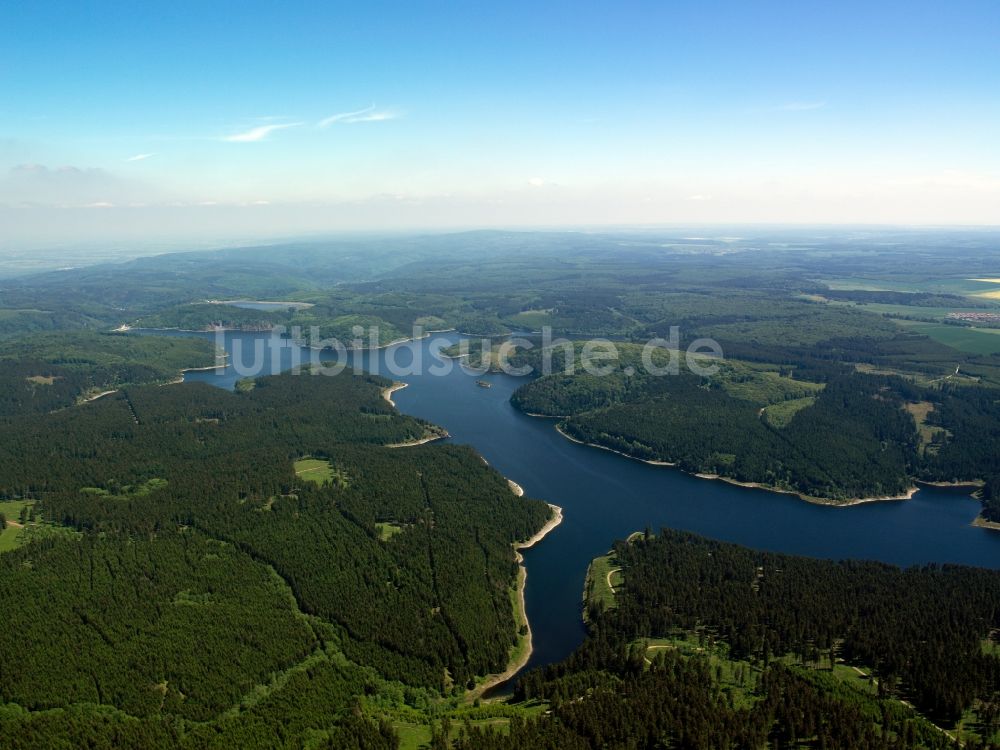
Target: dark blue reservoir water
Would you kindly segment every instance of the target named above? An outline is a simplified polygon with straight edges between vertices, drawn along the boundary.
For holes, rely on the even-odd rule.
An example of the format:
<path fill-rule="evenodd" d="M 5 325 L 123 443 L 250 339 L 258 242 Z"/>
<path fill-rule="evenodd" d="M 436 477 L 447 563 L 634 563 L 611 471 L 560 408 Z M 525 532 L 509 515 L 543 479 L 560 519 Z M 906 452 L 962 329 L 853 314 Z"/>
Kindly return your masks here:
<path fill-rule="evenodd" d="M 699 479 L 670 468 L 654 466 L 566 440 L 555 431 L 553 420 L 527 417 L 510 406 L 509 397 L 524 380 L 505 375 L 472 373 L 453 363 L 448 374 L 433 374 L 427 370 L 443 367 L 434 354 L 460 338 L 454 333 L 358 354 L 357 366 L 411 384 L 392 396 L 400 410 L 446 427 L 455 442 L 471 444 L 498 470 L 521 485 L 527 494 L 564 507 L 564 522 L 537 546 L 524 552 L 528 575 L 526 605 L 535 640 L 529 668 L 562 659 L 578 646 L 584 635 L 580 614 L 585 572 L 590 559 L 607 551 L 614 540 L 645 528 L 673 527 L 756 548 L 835 559 L 850 558 L 873 559 L 906 566 L 935 561 L 1000 568 L 1000 532 L 970 526 L 980 505 L 962 489 L 923 488 L 910 501 L 870 503 L 846 508 L 812 505 L 792 496 Z M 274 338 L 262 333 L 227 333 L 219 340 L 231 356 L 225 371 L 187 373 L 187 378 L 231 389 L 239 378 L 235 364 L 253 365 L 255 345 L 262 354 L 262 375 L 294 365 L 295 346 L 274 345 Z M 394 374 L 388 365 L 409 366 L 417 357 L 422 359 L 422 374 Z M 477 378 L 491 382 L 492 388 L 477 387 Z"/>

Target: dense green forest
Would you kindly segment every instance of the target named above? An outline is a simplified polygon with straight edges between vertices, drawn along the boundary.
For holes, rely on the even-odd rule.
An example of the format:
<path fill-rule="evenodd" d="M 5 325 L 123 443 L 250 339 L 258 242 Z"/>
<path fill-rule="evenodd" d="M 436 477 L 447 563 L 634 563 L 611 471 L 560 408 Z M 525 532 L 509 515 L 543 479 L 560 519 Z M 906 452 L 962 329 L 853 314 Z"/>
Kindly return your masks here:
<path fill-rule="evenodd" d="M 701 747 L 953 747 L 954 741 L 934 725 L 964 721 L 966 748 L 997 734 L 997 574 L 951 566 L 905 570 L 867 563 L 829 563 L 761 553 L 669 531 L 614 548 L 625 578 L 610 607 L 589 610 L 590 637 L 568 661 L 523 677 L 512 703 L 461 704 L 478 677 L 503 669 L 519 639 L 515 615 L 517 568 L 511 543 L 531 536 L 550 516 L 544 502 L 520 498 L 469 448 L 452 445 L 394 446 L 442 434 L 434 425 L 398 413 L 381 395 L 389 380 L 347 372 L 336 378 L 284 375 L 246 382 L 235 392 L 174 382 L 181 370 L 218 363 L 208 340 L 110 334 L 121 327 L 285 329 L 351 344 L 358 328 L 378 327 L 380 345 L 426 330 L 452 329 L 489 338 L 471 348 L 475 365 L 510 332 L 531 336 L 545 328 L 577 343 L 515 351 L 512 363 L 540 369 L 550 352 L 555 372 L 526 380 L 512 401 L 525 412 L 559 417 L 564 434 L 632 455 L 830 501 L 905 493 L 915 481 L 982 481 L 983 517 L 1000 522 L 1000 342 L 955 311 L 999 312 L 993 239 L 977 232 L 820 237 L 779 231 L 733 240 L 692 240 L 682 233 L 467 233 L 444 236 L 370 237 L 170 255 L 18 278 L 0 283 L 0 523 L 23 525 L 0 554 L 0 747 L 355 747 L 568 748 Z M 679 374 L 657 378 L 642 371 L 640 345 L 677 327 L 679 348 L 709 336 L 725 351 L 714 375 Z M 614 338 L 620 355 L 606 377 L 564 368 L 591 335 Z M 209 300 L 281 300 L 296 304 L 265 312 Z M 299 475 L 302 459 L 323 471 Z"/>
<path fill-rule="evenodd" d="M 966 356 L 931 340 L 901 333 L 885 340 L 835 340 L 819 346 L 781 346 L 732 342 L 722 345 L 727 355 L 713 375 L 695 375 L 687 369 L 681 352 L 677 375 L 650 376 L 643 367 L 638 346 L 620 345 L 610 375 L 596 376 L 585 371 L 581 345 L 517 350 L 509 362 L 543 372 L 544 359 L 550 360 L 552 373 L 531 380 L 516 391 L 511 402 L 526 413 L 560 418 L 559 429 L 571 438 L 616 450 L 641 459 L 674 463 L 684 470 L 791 491 L 813 499 L 838 502 L 859 498 L 904 495 L 916 480 L 995 484 L 1000 452 L 1000 415 L 996 387 L 991 383 L 994 357 Z M 483 344 L 476 339 L 468 348 L 470 364 L 483 367 Z M 984 492 L 984 518 L 999 518 L 989 491 Z M 660 365 L 670 354 L 658 350 L 653 362 Z"/>
<path fill-rule="evenodd" d="M 399 414 L 380 395 L 390 380 L 346 373 L 337 378 L 287 375 L 260 379 L 246 392 L 230 393 L 205 385 L 131 386 L 83 406 L 12 418 L 0 439 L 3 462 L 0 496 L 28 500 L 43 520 L 83 533 L 42 538 L 0 556 L 0 589 L 8 616 L 0 637 L 3 735 L 27 746 L 46 712 L 67 722 L 62 731 L 125 737 L 142 747 L 144 737 L 176 735 L 192 748 L 208 744 L 290 717 L 266 711 L 269 701 L 301 700 L 317 689 L 302 679 L 339 684 L 332 713 L 304 712 L 303 726 L 327 735 L 336 746 L 352 747 L 354 732 L 388 743 L 386 728 L 345 716 L 359 696 L 398 683 L 414 695 L 460 693 L 478 675 L 502 670 L 517 636 L 509 594 L 517 572 L 511 542 L 532 536 L 551 512 L 544 503 L 514 497 L 505 481 L 466 447 L 380 448 L 422 437 L 432 426 Z M 335 466 L 340 481 L 318 484 L 296 477 L 293 461 L 308 454 Z M 401 530 L 386 540 L 378 532 L 379 523 L 391 523 Z M 213 722 L 210 735 L 186 722 Z"/>
<path fill-rule="evenodd" d="M 214 346 L 206 340 L 159 337 L 142 337 L 85 332 L 39 334 L 14 340 L 0 351 L 0 420 L 27 413 L 43 413 L 71 405 L 84 398 L 123 386 L 165 382 L 176 379 L 184 369 L 214 366 L 218 361 Z"/>
<path fill-rule="evenodd" d="M 615 588 L 613 607 L 589 596 L 591 636 L 567 661 L 524 675 L 517 689 L 518 700 L 548 700 L 552 714 L 512 725 L 509 737 L 470 726 L 459 748 L 577 747 L 872 747 L 952 747 L 955 740 L 916 713 L 913 707 L 946 727 L 965 716 L 963 744 L 974 748 L 996 736 L 1000 711 L 1000 655 L 982 645 L 994 634 L 1000 617 L 1000 573 L 956 566 L 901 569 L 876 563 L 823 561 L 757 551 L 665 529 L 615 543 L 612 555 L 624 578 Z"/>

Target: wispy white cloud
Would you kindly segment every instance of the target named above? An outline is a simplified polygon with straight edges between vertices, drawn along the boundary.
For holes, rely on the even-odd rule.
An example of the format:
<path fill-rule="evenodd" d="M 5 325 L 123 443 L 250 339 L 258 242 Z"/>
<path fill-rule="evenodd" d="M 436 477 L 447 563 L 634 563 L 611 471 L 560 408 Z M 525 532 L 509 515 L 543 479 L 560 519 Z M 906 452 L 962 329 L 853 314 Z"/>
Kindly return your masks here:
<path fill-rule="evenodd" d="M 256 127 L 244 132 L 224 137 L 223 140 L 229 142 L 258 142 L 264 140 L 273 132 L 280 130 L 301 126 L 303 122 L 293 122 L 291 123 L 269 124 Z"/>
<path fill-rule="evenodd" d="M 388 109 L 377 109 L 373 103 L 370 107 L 355 111 L 338 113 L 325 118 L 317 123 L 317 127 L 326 128 L 335 124 L 351 124 L 355 123 L 385 121 L 395 119 L 400 115 L 396 112 Z"/>
<path fill-rule="evenodd" d="M 131 162 L 136 162 L 145 160 L 150 158 L 156 154 L 154 153 L 141 153 L 130 157 L 125 160 Z"/>
<path fill-rule="evenodd" d="M 827 101 L 794 101 L 780 105 L 775 108 L 780 111 L 808 111 L 822 109 L 827 106 Z"/>

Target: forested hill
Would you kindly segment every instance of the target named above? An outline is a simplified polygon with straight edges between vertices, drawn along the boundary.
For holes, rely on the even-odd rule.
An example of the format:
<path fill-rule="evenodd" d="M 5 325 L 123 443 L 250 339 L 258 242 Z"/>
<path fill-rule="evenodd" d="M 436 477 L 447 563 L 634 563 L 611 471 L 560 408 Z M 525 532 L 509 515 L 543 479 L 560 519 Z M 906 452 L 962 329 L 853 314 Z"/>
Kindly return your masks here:
<path fill-rule="evenodd" d="M 550 715 L 513 726 L 509 738 L 477 728 L 469 731 L 462 749 L 687 747 L 694 748 L 954 748 L 959 727 L 965 748 L 995 747 L 1000 725 L 1000 658 L 994 638 L 1000 622 L 1000 576 L 998 572 L 955 566 L 902 569 L 878 563 L 824 561 L 758 551 L 665 529 L 653 537 L 649 532 L 615 543 L 608 580 L 611 603 L 589 591 L 591 636 L 567 661 L 524 676 L 517 697 L 550 701 Z"/>
<path fill-rule="evenodd" d="M 278 735 L 297 747 L 309 734 L 339 747 L 391 747 L 394 734 L 375 719 L 381 712 L 356 710 L 364 696 L 399 707 L 405 693 L 413 705 L 465 688 L 475 676 L 503 669 L 517 636 L 511 595 L 517 569 L 511 542 L 529 537 L 543 525 L 551 510 L 542 502 L 514 497 L 505 481 L 470 449 L 457 446 L 383 447 L 426 435 L 431 426 L 400 414 L 380 395 L 389 380 L 346 372 L 336 377 L 289 374 L 261 379 L 248 391 L 235 394 L 200 384 L 121 388 L 117 393 L 81 406 L 11 420 L 0 436 L 0 497 L 28 506 L 40 533 L 18 549 L 0 554 L 0 595 L 6 618 L 0 641 L 0 744 L 11 748 L 47 745 L 234 747 L 271 746 Z M 313 456 L 305 469 L 294 462 Z"/>
<path fill-rule="evenodd" d="M 30 413 L 45 413 L 71 405 L 85 398 L 123 386 L 165 382 L 177 379 L 184 369 L 210 367 L 219 363 L 213 342 L 197 338 L 146 337 L 77 331 L 39 334 L 9 342 L 0 351 L 0 420 Z"/>
<path fill-rule="evenodd" d="M 637 346 L 619 345 L 612 373 L 598 378 L 582 370 L 579 357 L 573 372 L 564 372 L 565 360 L 553 355 L 553 373 L 527 382 L 513 394 L 512 404 L 530 414 L 559 417 L 559 430 L 573 439 L 616 450 L 637 458 L 673 463 L 682 469 L 793 492 L 812 499 L 837 503 L 860 498 L 902 496 L 918 481 L 988 482 L 983 497 L 985 518 L 1000 518 L 996 477 L 1000 476 L 1000 407 L 995 388 L 950 381 L 947 377 L 929 379 L 881 368 L 850 366 L 834 358 L 820 359 L 805 350 L 774 352 L 770 358 L 783 363 L 731 359 L 715 362 L 715 375 L 695 375 L 682 364 L 677 374 L 650 376 L 643 369 Z M 537 350 L 516 355 L 514 363 L 537 365 L 542 356 Z"/>

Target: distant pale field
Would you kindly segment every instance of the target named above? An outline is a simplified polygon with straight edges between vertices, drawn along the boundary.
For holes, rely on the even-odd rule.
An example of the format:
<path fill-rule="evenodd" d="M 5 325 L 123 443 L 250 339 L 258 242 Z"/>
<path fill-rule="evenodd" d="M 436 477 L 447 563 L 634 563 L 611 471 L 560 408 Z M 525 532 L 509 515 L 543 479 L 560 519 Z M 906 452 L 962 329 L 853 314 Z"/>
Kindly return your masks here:
<path fill-rule="evenodd" d="M 985 291 L 980 291 L 975 293 L 975 297 L 1000 300 L 1000 290 L 989 290 Z M 991 284 L 1000 284 L 1000 278 L 973 278 L 968 281 Z"/>
<path fill-rule="evenodd" d="M 892 315 L 929 320 L 945 320 L 950 313 L 979 313 L 998 312 L 998 308 L 980 307 L 938 307 L 890 304 L 886 303 L 869 303 L 843 302 L 834 300 L 827 304 L 838 306 L 852 307 L 866 312 Z M 1000 297 L 996 300 L 1000 303 Z"/>
<path fill-rule="evenodd" d="M 984 278 L 955 278 L 900 280 L 857 278 L 821 278 L 817 280 L 834 290 L 847 291 L 872 291 L 921 292 L 966 295 L 977 295 L 982 292 L 994 291 L 989 287 L 1000 283 L 1000 276 Z"/>

